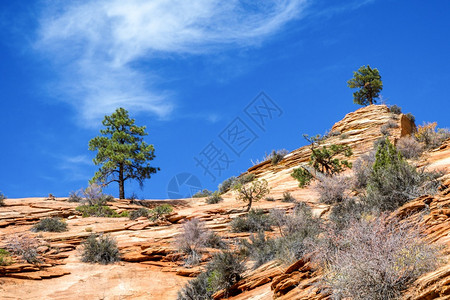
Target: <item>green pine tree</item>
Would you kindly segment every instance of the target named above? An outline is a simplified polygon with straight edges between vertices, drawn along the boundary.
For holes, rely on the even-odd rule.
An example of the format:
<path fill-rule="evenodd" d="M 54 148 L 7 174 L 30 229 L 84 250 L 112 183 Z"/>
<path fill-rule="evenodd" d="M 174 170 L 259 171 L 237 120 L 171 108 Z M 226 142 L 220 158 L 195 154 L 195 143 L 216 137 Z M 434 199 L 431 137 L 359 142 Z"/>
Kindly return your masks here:
<path fill-rule="evenodd" d="M 100 130 L 101 136 L 96 137 L 89 141 L 89 150 L 99 151 L 93 161 L 97 165 L 102 165 L 91 180 L 93 182 L 101 182 L 104 186 L 116 181 L 119 185 L 119 199 L 125 199 L 124 184 L 126 180 L 131 179 L 137 180 L 142 188 L 145 179 L 149 179 L 152 175 L 161 169 L 152 167 L 149 162 L 155 158 L 153 145 L 149 145 L 143 141 L 143 136 L 147 135 L 145 126 L 140 127 L 135 125 L 135 120 L 130 118 L 127 110 L 123 108 L 118 108 L 113 114 L 104 117 L 102 124 L 107 128 Z"/>
<path fill-rule="evenodd" d="M 379 72 L 376 68 L 372 69 L 369 65 L 366 66 L 359 67 L 358 71 L 354 72 L 353 78 L 347 82 L 350 88 L 358 88 L 359 90 L 353 93 L 354 103 L 361 105 L 367 105 L 376 103 L 376 98 L 380 97 L 379 96 L 379 92 L 382 90 L 383 86 Z"/>

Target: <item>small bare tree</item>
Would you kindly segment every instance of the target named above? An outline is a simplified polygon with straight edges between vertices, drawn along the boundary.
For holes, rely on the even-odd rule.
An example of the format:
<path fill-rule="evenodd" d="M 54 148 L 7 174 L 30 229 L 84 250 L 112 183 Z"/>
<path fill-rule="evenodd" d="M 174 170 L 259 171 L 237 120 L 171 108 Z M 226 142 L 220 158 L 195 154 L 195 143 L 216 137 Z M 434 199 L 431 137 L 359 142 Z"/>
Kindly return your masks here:
<path fill-rule="evenodd" d="M 253 202 L 257 202 L 268 194 L 270 190 L 268 187 L 267 181 L 263 179 L 264 180 L 255 180 L 249 183 L 245 184 L 236 184 L 233 188 L 237 195 L 237 199 L 244 202 L 248 202 L 247 210 L 245 211 L 249 211 Z"/>

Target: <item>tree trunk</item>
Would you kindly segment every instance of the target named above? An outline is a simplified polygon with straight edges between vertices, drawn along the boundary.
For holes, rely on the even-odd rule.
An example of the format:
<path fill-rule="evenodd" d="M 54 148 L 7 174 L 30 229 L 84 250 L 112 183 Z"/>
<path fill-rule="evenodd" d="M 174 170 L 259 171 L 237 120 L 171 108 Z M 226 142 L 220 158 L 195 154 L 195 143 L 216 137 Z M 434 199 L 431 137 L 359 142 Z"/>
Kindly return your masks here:
<path fill-rule="evenodd" d="M 121 163 L 119 166 L 119 199 L 125 199 L 124 184 L 124 173 L 123 166 Z"/>
<path fill-rule="evenodd" d="M 248 206 L 246 210 L 246 212 L 249 212 L 251 208 L 252 203 L 252 199 L 250 199 L 249 202 Z"/>

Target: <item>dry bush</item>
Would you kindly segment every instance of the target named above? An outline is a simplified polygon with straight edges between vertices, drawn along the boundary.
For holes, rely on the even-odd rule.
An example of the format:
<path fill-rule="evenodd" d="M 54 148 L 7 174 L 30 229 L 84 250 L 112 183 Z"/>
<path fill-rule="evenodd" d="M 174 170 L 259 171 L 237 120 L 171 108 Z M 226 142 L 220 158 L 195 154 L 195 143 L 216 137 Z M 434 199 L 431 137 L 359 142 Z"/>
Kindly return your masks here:
<path fill-rule="evenodd" d="M 415 137 L 418 141 L 425 144 L 426 149 L 432 149 L 437 147 L 441 145 L 446 139 L 450 138 L 450 130 L 441 128 L 439 129 L 436 128 L 437 124 L 436 122 L 432 123 L 424 123 L 423 125 L 419 125 L 416 132 Z"/>
<path fill-rule="evenodd" d="M 6 198 L 6 197 L 0 190 L 0 206 L 4 206 L 4 201 Z"/>
<path fill-rule="evenodd" d="M 36 232 L 40 231 L 53 232 L 62 232 L 67 230 L 67 223 L 65 223 L 62 219 L 54 217 L 56 218 L 45 218 L 41 219 L 38 223 L 33 226 L 32 231 Z"/>
<path fill-rule="evenodd" d="M 341 231 L 330 231 L 322 241 L 315 257 L 323 266 L 326 271 L 324 278 L 324 283 L 335 299 L 349 298 L 354 299 L 397 299 L 405 288 L 422 274 L 434 269 L 438 263 L 438 250 L 422 241 L 419 228 L 409 226 L 404 223 L 381 216 L 370 221 L 364 220 L 352 222 L 349 227 Z"/>
<path fill-rule="evenodd" d="M 390 112 L 397 115 L 402 114 L 402 110 L 401 107 L 400 107 L 396 105 L 393 105 L 389 107 Z"/>
<path fill-rule="evenodd" d="M 347 196 L 345 192 L 349 185 L 350 180 L 347 176 L 341 175 L 336 175 L 334 176 L 322 176 L 317 182 L 314 188 L 319 194 L 319 201 L 326 204 L 333 204 L 342 202 Z"/>
<path fill-rule="evenodd" d="M 68 200 L 68 202 L 74 202 L 81 203 L 85 201 L 83 197 L 83 190 L 77 190 L 79 191 L 74 191 L 70 193 Z"/>
<path fill-rule="evenodd" d="M 204 272 L 200 273 L 198 277 L 188 282 L 178 293 L 177 300 L 201 300 L 212 299 L 212 295 L 219 290 L 225 290 L 224 296 L 227 298 L 229 295 L 230 288 L 241 279 L 241 275 L 245 270 L 244 264 L 236 254 L 227 251 L 214 255 L 210 263 L 209 262 Z"/>
<path fill-rule="evenodd" d="M 223 201 L 223 199 L 218 191 L 216 191 L 207 197 L 205 201 L 206 201 L 207 204 L 216 204 L 222 201 Z"/>
<path fill-rule="evenodd" d="M 218 235 L 211 231 L 206 229 L 204 223 L 197 219 L 193 219 L 183 224 L 183 229 L 182 233 L 178 235 L 176 239 L 176 243 L 178 250 L 186 254 L 187 255 L 186 264 L 189 265 L 195 265 L 200 262 L 202 249 L 206 247 L 216 248 L 223 249 L 227 247 L 227 246 Z"/>
<path fill-rule="evenodd" d="M 140 217 L 144 217 L 148 218 L 150 214 L 150 211 L 148 209 L 144 208 L 139 208 L 139 209 L 131 211 L 129 215 L 129 218 L 132 220 L 134 220 Z"/>
<path fill-rule="evenodd" d="M 285 191 L 283 194 L 283 196 L 281 201 L 284 202 L 295 202 L 296 200 L 291 194 L 290 192 Z"/>
<path fill-rule="evenodd" d="M 102 235 L 97 238 L 95 234 L 91 234 L 83 244 L 82 259 L 83 262 L 87 262 L 104 264 L 108 264 L 113 263 L 120 260 L 120 253 L 115 240 L 113 237 L 106 235 Z"/>
<path fill-rule="evenodd" d="M 238 217 L 232 220 L 230 224 L 231 226 L 232 232 L 249 232 L 270 231 L 271 229 L 271 224 L 269 216 L 265 214 L 263 210 L 256 209 L 252 209 L 246 216 Z"/>
<path fill-rule="evenodd" d="M 367 154 L 361 155 L 355 162 L 352 169 L 354 174 L 353 189 L 366 189 L 367 183 L 372 171 L 372 167 L 375 161 L 375 151 L 372 151 Z"/>
<path fill-rule="evenodd" d="M 415 139 L 409 136 L 405 137 L 403 137 L 399 139 L 396 145 L 397 150 L 407 159 L 414 159 L 420 157 L 424 150 L 424 147 Z"/>
<path fill-rule="evenodd" d="M 9 239 L 7 242 L 6 248 L 12 253 L 21 257 L 21 258 L 29 263 L 37 263 L 41 261 L 38 258 L 37 248 L 39 247 L 40 243 L 38 239 L 28 235 L 16 235 Z"/>
<path fill-rule="evenodd" d="M 213 192 L 208 190 L 209 189 L 204 189 L 200 191 L 199 191 L 192 195 L 192 198 L 196 198 L 207 197 L 213 194 Z"/>

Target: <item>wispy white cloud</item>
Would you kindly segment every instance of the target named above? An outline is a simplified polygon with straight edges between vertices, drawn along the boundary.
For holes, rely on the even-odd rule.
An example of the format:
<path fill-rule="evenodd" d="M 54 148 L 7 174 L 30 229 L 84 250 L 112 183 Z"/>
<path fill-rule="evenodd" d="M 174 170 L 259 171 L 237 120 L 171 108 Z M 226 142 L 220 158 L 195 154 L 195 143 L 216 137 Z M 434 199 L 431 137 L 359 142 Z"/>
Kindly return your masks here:
<path fill-rule="evenodd" d="M 248 47 L 258 46 L 266 39 L 276 33 L 288 22 L 296 18 L 301 18 L 309 0 L 270 0 L 264 1 L 174 0 L 96 0 L 98 1 L 52 2 L 48 2 L 42 14 L 36 44 L 37 49 L 49 55 L 60 77 L 52 90 L 60 97 L 73 104 L 78 109 L 84 125 L 90 125 L 120 105 L 129 109 L 153 113 L 162 118 L 169 116 L 174 108 L 173 92 L 158 88 L 164 81 L 155 70 L 144 70 L 136 68 L 139 62 L 175 55 L 201 55 L 213 53 L 229 48 Z"/>

